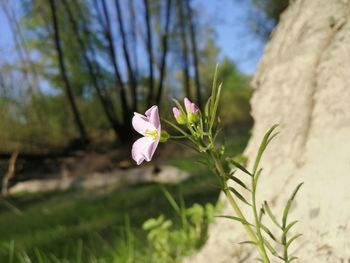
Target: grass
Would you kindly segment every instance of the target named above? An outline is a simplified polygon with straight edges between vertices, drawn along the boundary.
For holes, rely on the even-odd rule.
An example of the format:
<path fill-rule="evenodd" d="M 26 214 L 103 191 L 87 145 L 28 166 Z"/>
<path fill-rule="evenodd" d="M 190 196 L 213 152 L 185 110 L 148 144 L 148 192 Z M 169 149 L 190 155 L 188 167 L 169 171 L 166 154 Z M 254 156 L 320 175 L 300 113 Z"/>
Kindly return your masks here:
<path fill-rule="evenodd" d="M 121 189 L 98 189 L 91 191 L 77 190 L 57 193 L 35 194 L 14 197 L 8 200 L 23 213 L 19 215 L 10 210 L 4 205 L 0 205 L 0 262 L 10 262 L 11 250 L 15 250 L 15 254 L 25 253 L 33 260 L 27 262 L 47 262 L 44 257 L 72 260 L 69 262 L 128 262 L 123 260 L 113 261 L 117 258 L 122 258 L 125 254 L 132 253 L 135 262 L 143 262 L 148 250 L 148 245 L 146 241 L 146 234 L 141 227 L 144 221 L 152 217 L 156 217 L 161 213 L 179 223 L 179 219 L 161 192 L 160 187 L 156 184 L 145 184 Z M 195 155 L 187 158 L 178 157 L 165 162 L 191 172 L 194 176 L 187 180 L 176 185 L 170 185 L 166 186 L 173 196 L 177 197 L 180 189 L 187 206 L 197 203 L 201 204 L 217 202 L 219 189 L 215 187 L 216 179 L 201 165 L 193 163 L 199 158 Z M 241 152 L 247 141 L 247 136 L 241 136 L 229 141 L 228 151 L 233 155 Z M 92 261 L 93 257 L 101 261 Z M 133 247 L 135 251 L 128 251 Z M 13 263 L 18 262 L 14 258 Z"/>

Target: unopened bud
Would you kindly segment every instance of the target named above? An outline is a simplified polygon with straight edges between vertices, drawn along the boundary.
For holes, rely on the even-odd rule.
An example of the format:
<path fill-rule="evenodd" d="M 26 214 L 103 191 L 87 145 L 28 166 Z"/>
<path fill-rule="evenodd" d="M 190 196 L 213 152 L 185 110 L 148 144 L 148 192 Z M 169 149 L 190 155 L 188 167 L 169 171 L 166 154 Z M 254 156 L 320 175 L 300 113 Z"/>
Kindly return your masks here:
<path fill-rule="evenodd" d="M 199 110 L 198 106 L 194 103 L 193 103 L 187 98 L 184 99 L 184 104 L 186 109 L 187 115 L 187 119 L 190 124 L 196 123 L 198 122 L 200 117 Z"/>
<path fill-rule="evenodd" d="M 174 116 L 177 122 L 177 123 L 182 125 L 186 124 L 186 118 L 185 114 L 178 109 L 179 108 L 173 107 L 172 111 L 173 111 Z"/>
<path fill-rule="evenodd" d="M 160 142 L 166 142 L 170 137 L 169 133 L 165 130 L 161 130 Z"/>

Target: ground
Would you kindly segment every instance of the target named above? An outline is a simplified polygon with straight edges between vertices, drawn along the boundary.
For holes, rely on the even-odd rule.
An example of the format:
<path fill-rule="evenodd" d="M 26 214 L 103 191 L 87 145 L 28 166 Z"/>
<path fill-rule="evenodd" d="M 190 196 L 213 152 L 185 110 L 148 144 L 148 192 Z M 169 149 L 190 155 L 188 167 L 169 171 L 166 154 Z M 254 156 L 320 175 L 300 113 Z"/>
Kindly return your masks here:
<path fill-rule="evenodd" d="M 0 262 L 9 262 L 9 256 L 13 244 L 16 252 L 26 253 L 33 258 L 39 253 L 52 254 L 59 258 L 75 259 L 82 246 L 82 254 L 85 260 L 92 257 L 110 259 L 117 253 L 122 255 L 129 252 L 125 250 L 128 242 L 132 241 L 135 248 L 134 257 L 140 257 L 139 263 L 147 255 L 148 245 L 145 239 L 145 233 L 141 228 L 142 223 L 150 217 L 155 217 L 162 213 L 179 223 L 180 219 L 174 212 L 157 184 L 143 184 L 141 185 L 125 187 L 121 189 L 105 188 L 90 190 L 73 190 L 64 192 L 28 195 L 19 195 L 12 197 L 7 200 L 21 211 L 14 210 L 5 205 L 0 206 L 0 237 Z M 204 204 L 208 202 L 216 203 L 219 192 L 215 178 L 206 168 L 195 162 L 198 158 L 194 155 L 170 159 L 160 157 L 157 163 L 174 165 L 191 173 L 193 177 L 176 185 L 166 185 L 174 197 L 178 197 L 180 191 L 188 207 L 194 203 Z M 229 141 L 227 150 L 233 155 L 240 153 L 244 148 L 247 141 L 247 136 L 239 136 Z"/>

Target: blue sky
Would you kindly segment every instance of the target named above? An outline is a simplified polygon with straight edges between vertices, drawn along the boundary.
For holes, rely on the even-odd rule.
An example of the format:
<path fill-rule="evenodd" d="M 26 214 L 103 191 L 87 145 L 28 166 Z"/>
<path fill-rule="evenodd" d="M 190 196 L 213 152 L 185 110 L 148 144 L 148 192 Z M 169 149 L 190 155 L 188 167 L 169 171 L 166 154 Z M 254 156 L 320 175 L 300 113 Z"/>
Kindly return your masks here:
<path fill-rule="evenodd" d="M 249 28 L 249 23 L 247 14 L 249 11 L 248 0 L 194 0 L 193 4 L 200 9 L 201 18 L 212 25 L 213 25 L 217 37 L 216 41 L 221 51 L 221 56 L 227 56 L 234 60 L 240 70 L 251 75 L 255 72 L 256 66 L 263 52 L 264 44 Z M 3 13 L 2 9 L 0 9 L 0 64 L 3 59 L 9 60 L 13 56 L 15 56 L 13 49 L 14 45 L 8 23 Z M 17 3 L 15 1 L 11 3 Z"/>

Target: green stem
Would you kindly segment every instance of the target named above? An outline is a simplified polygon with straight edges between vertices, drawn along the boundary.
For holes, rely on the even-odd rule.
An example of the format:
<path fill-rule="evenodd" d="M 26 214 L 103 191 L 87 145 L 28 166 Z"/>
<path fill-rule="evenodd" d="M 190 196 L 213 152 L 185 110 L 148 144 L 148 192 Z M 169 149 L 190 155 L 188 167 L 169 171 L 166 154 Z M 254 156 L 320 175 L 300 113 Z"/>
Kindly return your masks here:
<path fill-rule="evenodd" d="M 231 206 L 236 214 L 239 218 L 243 219 L 243 221 L 248 222 L 242 212 L 234 198 L 231 193 L 228 189 L 226 182 L 226 174 L 223 167 L 221 162 L 218 157 L 216 150 L 212 149 L 209 154 L 212 159 L 214 162 L 215 168 L 220 176 L 224 183 L 223 188 L 223 190 Z M 256 234 L 253 230 L 251 226 L 248 224 L 243 224 L 243 226 L 251 239 L 256 245 L 264 263 L 270 263 L 270 261 L 267 255 L 265 248 L 260 230 L 259 221 L 257 224 L 257 230 L 258 237 Z M 255 192 L 254 194 L 254 198 L 253 202 L 254 210 L 254 216 L 257 216 L 255 205 Z"/>
<path fill-rule="evenodd" d="M 260 249 L 259 250 L 263 260 L 263 262 L 270 262 L 268 258 L 264 243 L 264 239 L 261 233 L 260 221 L 256 207 L 256 185 L 254 181 L 254 175 L 252 178 L 252 188 L 253 186 L 252 193 L 252 206 L 255 222 L 256 231 L 259 242 L 258 247 L 260 247 Z"/>

